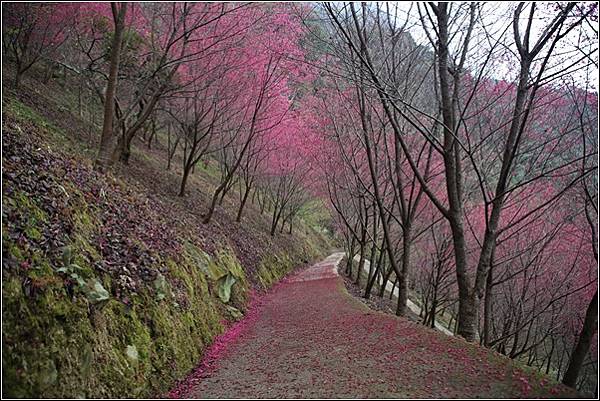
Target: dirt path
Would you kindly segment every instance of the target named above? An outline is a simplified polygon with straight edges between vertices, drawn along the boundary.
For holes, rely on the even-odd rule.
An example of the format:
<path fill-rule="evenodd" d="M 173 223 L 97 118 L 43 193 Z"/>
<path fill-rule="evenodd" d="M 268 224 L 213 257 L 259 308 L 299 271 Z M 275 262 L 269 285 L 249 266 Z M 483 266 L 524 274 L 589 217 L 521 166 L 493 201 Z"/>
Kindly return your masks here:
<path fill-rule="evenodd" d="M 170 397 L 213 398 L 293 398 L 390 397 L 573 397 L 577 395 L 567 388 L 518 369 L 507 359 L 481 348 L 401 318 L 372 311 L 347 293 L 334 268 L 344 254 L 333 254 L 324 261 L 286 280 L 262 298 L 255 308 L 251 309 L 246 319 L 226 333 L 208 353 L 207 359 L 198 370 L 170 393 Z"/>

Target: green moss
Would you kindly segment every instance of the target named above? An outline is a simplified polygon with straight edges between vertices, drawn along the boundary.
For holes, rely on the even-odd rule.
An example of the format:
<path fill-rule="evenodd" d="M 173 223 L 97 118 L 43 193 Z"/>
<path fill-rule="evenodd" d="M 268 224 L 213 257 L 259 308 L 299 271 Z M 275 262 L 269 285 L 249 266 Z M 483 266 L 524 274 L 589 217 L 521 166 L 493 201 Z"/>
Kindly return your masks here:
<path fill-rule="evenodd" d="M 257 271 L 257 277 L 259 282 L 264 288 L 268 288 L 278 281 L 294 267 L 294 263 L 291 257 L 284 253 L 282 256 L 274 255 L 269 255 L 262 260 Z"/>
<path fill-rule="evenodd" d="M 25 231 L 24 231 L 27 237 L 34 240 L 40 240 L 42 237 L 42 235 L 40 231 L 35 227 L 32 227 L 30 226 L 25 228 Z"/>
<path fill-rule="evenodd" d="M 61 130 L 38 113 L 20 101 L 12 97 L 8 102 L 5 103 L 5 112 L 11 114 L 15 119 L 35 124 L 39 128 L 50 134 L 54 137 L 65 137 L 65 134 Z"/>
<path fill-rule="evenodd" d="M 236 281 L 231 288 L 231 292 L 229 304 L 240 310 L 244 310 L 247 302 L 247 294 L 249 286 L 245 273 L 233 251 L 229 248 L 225 248 L 217 253 L 217 254 L 213 261 L 216 265 L 228 272 L 236 279 Z"/>
<path fill-rule="evenodd" d="M 71 250 L 73 259 L 73 263 L 81 268 L 80 274 L 85 278 L 90 278 L 94 276 L 95 272 L 93 267 L 95 262 L 100 261 L 102 257 L 99 251 L 93 244 L 94 239 L 100 234 L 100 230 L 99 219 L 97 211 L 90 207 L 79 190 L 71 186 L 67 186 L 65 190 L 69 193 L 69 218 L 73 228 L 70 238 L 69 246 Z M 108 284 L 106 279 L 104 279 L 105 284 Z"/>
<path fill-rule="evenodd" d="M 83 235 L 90 236 L 95 234 L 99 231 L 98 228 L 97 219 L 93 219 L 86 207 L 83 207 L 79 210 L 74 212 L 71 218 L 73 222 L 74 229 L 79 233 Z"/>
<path fill-rule="evenodd" d="M 8 241 L 7 239 L 3 239 L 3 245 L 8 253 L 17 261 L 19 262 L 24 260 L 23 252 L 21 250 L 17 245 L 13 243 Z"/>
<path fill-rule="evenodd" d="M 43 288 L 39 289 L 40 293 L 33 297 L 25 295 L 21 281 L 16 277 L 11 277 L 3 281 L 3 368 L 6 377 L 3 383 L 3 395 L 10 397 L 40 396 L 51 397 L 59 397 L 67 388 L 80 389 L 77 372 L 80 348 L 83 338 L 91 338 L 93 332 L 87 318 L 85 303 L 80 300 L 71 300 L 67 295 L 60 281 L 55 281 Z"/>
<path fill-rule="evenodd" d="M 180 379 L 198 363 L 204 349 L 222 329 L 218 302 L 210 294 L 204 272 L 185 259 L 181 263 L 171 260 L 166 261 L 171 279 L 182 284 L 181 288 L 173 288 L 173 296 L 157 301 L 151 291 L 145 291 L 134 297 L 133 305 L 127 306 L 112 298 L 101 307 L 89 304 L 83 296 L 69 297 L 62 280 L 49 281 L 34 297 L 26 296 L 21 279 L 13 275 L 3 281 L 4 306 L 3 319 L 5 329 L 3 333 L 3 371 L 5 375 L 2 395 L 10 397 L 134 397 L 160 394 L 168 389 L 176 380 Z M 128 346 L 136 347 L 138 358 L 134 361 L 127 357 L 126 351 Z M 45 273 L 39 277 L 52 277 L 53 271 L 46 262 L 39 271 Z"/>
<path fill-rule="evenodd" d="M 218 303 L 210 294 L 204 271 L 202 268 L 193 263 L 194 259 L 202 255 L 202 251 L 190 245 L 187 249 L 182 263 L 178 263 L 171 259 L 166 262 L 169 269 L 168 274 L 173 281 L 179 284 L 179 288 L 172 289 L 176 299 L 167 298 L 157 301 L 148 295 L 145 301 L 154 307 L 143 309 L 149 325 L 155 350 L 152 354 L 152 365 L 154 370 L 161 373 L 152 377 L 152 393 L 165 392 L 174 381 L 181 378 L 195 366 L 200 358 L 204 349 L 222 329 Z M 136 308 L 142 308 L 141 302 Z"/>
<path fill-rule="evenodd" d="M 35 241 L 42 239 L 42 232 L 41 234 L 42 225 L 48 221 L 48 215 L 39 207 L 34 199 L 23 191 L 18 191 L 5 198 L 4 203 L 11 209 L 15 210 L 23 224 L 23 230 L 28 239 L 37 240 Z"/>
<path fill-rule="evenodd" d="M 63 130 L 35 110 L 31 108 L 9 94 L 3 101 L 3 113 L 14 118 L 19 125 L 25 126 L 31 124 L 35 125 L 37 133 L 41 134 L 43 138 L 56 149 L 75 151 L 79 154 L 87 154 L 91 156 L 94 152 L 83 144 L 75 140 Z M 57 108 L 60 110 L 61 106 L 57 104 Z M 78 116 L 73 116 L 73 118 L 78 118 Z M 53 97 L 51 100 L 54 101 Z"/>
<path fill-rule="evenodd" d="M 35 251 L 31 253 L 30 259 L 31 261 L 31 268 L 27 271 L 30 278 L 35 277 L 55 277 L 54 271 L 51 265 L 41 252 Z"/>
<path fill-rule="evenodd" d="M 166 266 L 164 296 L 158 298 L 156 288 L 149 286 L 132 295 L 130 304 L 126 305 L 112 297 L 102 305 L 89 303 L 82 293 L 69 291 L 62 276 L 44 253 L 34 248 L 23 248 L 3 235 L 4 249 L 17 261 L 30 261 L 28 268 L 8 272 L 3 282 L 3 370 L 4 374 L 3 395 L 9 397 L 139 397 L 163 394 L 197 364 L 207 346 L 223 329 L 221 320 L 233 318 L 230 306 L 244 311 L 250 286 L 244 270 L 230 248 L 219 250 L 213 258 L 191 243 L 185 243 L 183 255 L 177 259 L 158 259 L 156 269 Z M 94 242 L 100 232 L 98 212 L 88 204 L 76 188 L 66 188 L 69 193 L 69 217 L 73 228 L 67 243 L 71 249 L 73 262 L 82 268 L 81 274 L 86 278 L 96 278 L 94 263 L 102 258 Z M 26 216 L 27 236 L 34 238 L 48 218 L 32 199 L 18 192 L 9 205 L 20 211 L 20 216 Z M 295 264 L 289 256 L 271 256 L 262 261 L 258 274 L 259 280 L 266 289 L 288 272 Z M 236 281 L 232 287 L 230 301 L 225 306 L 216 295 L 215 282 L 208 279 L 211 266 L 235 277 Z M 105 288 L 110 288 L 111 277 L 104 273 L 102 280 Z M 134 349 L 138 358 L 127 357 L 127 348 Z"/>

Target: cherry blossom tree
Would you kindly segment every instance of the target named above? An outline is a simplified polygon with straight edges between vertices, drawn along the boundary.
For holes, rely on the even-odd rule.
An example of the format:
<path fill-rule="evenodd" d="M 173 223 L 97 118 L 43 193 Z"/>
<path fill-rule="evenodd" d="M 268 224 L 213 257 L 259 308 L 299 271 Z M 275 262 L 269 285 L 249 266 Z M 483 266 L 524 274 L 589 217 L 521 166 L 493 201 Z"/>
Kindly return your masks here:
<path fill-rule="evenodd" d="M 22 76 L 35 65 L 45 59 L 50 59 L 54 57 L 72 32 L 77 15 L 78 8 L 77 4 L 61 3 L 44 3 L 8 2 L 2 4 L 3 12 L 3 45 L 4 53 L 13 59 L 16 65 L 15 72 L 14 87 L 18 89 Z"/>
<path fill-rule="evenodd" d="M 395 49 L 390 43 L 376 38 L 377 27 L 382 25 L 381 13 L 365 5 L 359 9 L 352 3 L 336 6 L 325 4 L 326 11 L 334 29 L 343 39 L 354 56 L 346 57 L 347 63 L 358 63 L 374 89 L 410 167 L 428 198 L 448 221 L 452 230 L 455 264 L 459 293 L 458 334 L 471 341 L 477 338 L 480 300 L 483 296 L 492 253 L 498 237 L 500 220 L 506 199 L 518 189 L 540 178 L 547 178 L 552 170 L 549 163 L 540 163 L 530 170 L 528 175 L 514 178 L 527 136 L 533 134 L 531 127 L 531 116 L 543 97 L 540 88 L 557 77 L 570 73 L 572 68 L 557 68 L 556 49 L 570 32 L 579 29 L 592 11 L 580 12 L 574 3 L 556 9 L 553 16 L 545 19 L 546 25 L 539 35 L 532 34 L 532 22 L 522 24 L 526 6 L 529 14 L 524 21 L 532 21 L 539 10 L 534 6 L 517 5 L 513 12 L 513 18 L 499 37 L 492 36 L 478 25 L 479 5 L 473 4 L 449 8 L 446 3 L 419 6 L 420 22 L 434 52 L 433 75 L 436 85 L 433 94 L 438 101 L 438 109 L 431 113 L 394 93 L 394 82 L 380 66 L 382 60 Z M 508 132 L 501 140 L 494 134 L 475 141 L 476 126 L 470 124 L 469 117 L 480 114 L 472 98 L 484 83 L 482 79 L 501 44 L 515 47 L 517 68 L 515 85 L 509 88 L 514 97 L 509 108 L 509 117 L 491 132 Z M 409 146 L 402 126 L 407 123 L 426 140 L 443 160 L 446 191 L 438 195 L 429 183 L 424 170 L 417 162 L 417 154 Z M 467 252 L 465 205 L 473 194 L 471 188 L 479 189 L 482 201 L 485 205 L 485 226 L 478 258 L 470 263 Z M 494 160 L 488 160 L 485 166 L 480 165 L 474 154 L 483 150 L 485 144 L 500 144 Z M 546 202 L 539 204 L 536 209 L 546 207 L 561 196 L 568 187 L 581 178 L 578 171 L 571 170 L 571 180 L 566 187 L 556 189 Z M 468 59 L 474 44 L 480 38 L 485 38 L 490 46 L 481 58 Z M 487 181 L 480 171 L 489 166 L 493 166 L 493 179 Z M 575 160 L 565 162 L 561 167 L 572 166 Z M 512 28 L 511 45 L 506 33 Z M 565 144 L 559 137 L 554 143 Z M 464 22 L 457 25 L 450 22 L 459 20 Z M 534 209 L 523 220 L 534 214 Z"/>

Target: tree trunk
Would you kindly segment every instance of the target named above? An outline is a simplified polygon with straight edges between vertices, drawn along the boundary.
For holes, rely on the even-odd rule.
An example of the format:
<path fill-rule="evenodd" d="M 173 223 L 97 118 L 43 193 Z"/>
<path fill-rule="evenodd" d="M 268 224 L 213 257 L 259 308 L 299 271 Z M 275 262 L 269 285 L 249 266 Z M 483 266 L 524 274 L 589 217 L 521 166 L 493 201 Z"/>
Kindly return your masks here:
<path fill-rule="evenodd" d="M 264 214 L 267 201 L 266 202 L 265 196 L 263 196 L 257 195 L 257 200 L 260 206 L 260 213 L 263 214 Z"/>
<path fill-rule="evenodd" d="M 230 172 L 224 181 L 218 186 L 213 194 L 209 208 L 209 209 L 203 220 L 203 224 L 209 224 L 215 209 L 220 195 L 225 189 L 231 179 L 233 172 Z"/>
<path fill-rule="evenodd" d="M 120 7 L 115 3 L 111 3 L 112 11 L 115 24 L 115 30 L 112 45 L 110 60 L 109 74 L 104 104 L 104 111 L 103 128 L 101 138 L 99 151 L 95 163 L 95 169 L 102 172 L 105 171 L 111 159 L 111 144 L 113 135 L 114 103 L 115 99 L 122 41 L 125 24 L 125 19 L 127 3 L 121 3 Z"/>
<path fill-rule="evenodd" d="M 222 192 L 218 202 L 219 207 L 220 206 L 222 206 L 224 199 L 225 196 L 227 191 L 227 188 L 225 188 Z"/>
<path fill-rule="evenodd" d="M 282 210 L 281 208 L 278 212 L 277 207 L 274 206 L 273 212 L 273 216 L 272 221 L 270 233 L 271 236 L 275 236 L 275 233 L 279 222 L 281 217 Z"/>
<path fill-rule="evenodd" d="M 365 228 L 362 230 L 362 234 L 360 244 L 359 242 L 360 248 L 360 252 L 359 263 L 356 276 L 354 283 L 358 285 L 360 280 L 361 274 L 364 267 L 365 257 L 365 245 L 367 232 L 366 225 Z"/>
<path fill-rule="evenodd" d="M 488 348 L 490 341 L 491 320 L 492 308 L 491 310 L 492 302 L 492 294 L 493 274 L 493 270 L 491 266 L 490 267 L 486 281 L 486 288 L 484 300 L 484 309 L 483 326 L 482 345 Z"/>
<path fill-rule="evenodd" d="M 355 246 L 356 242 L 356 239 L 353 234 L 352 237 L 350 244 L 348 256 L 346 263 L 346 270 L 345 272 L 348 277 L 351 277 L 352 273 L 353 262 Z"/>
<path fill-rule="evenodd" d="M 457 334 L 466 339 L 467 341 L 472 342 L 477 341 L 478 331 L 478 318 L 479 298 L 475 292 L 470 292 L 467 294 L 459 294 L 459 309 L 457 321 Z"/>
<path fill-rule="evenodd" d="M 18 65 L 17 65 L 14 82 L 14 89 L 17 90 L 19 89 L 23 72 L 20 66 Z"/>
<path fill-rule="evenodd" d="M 438 28 L 438 70 L 442 117 L 443 123 L 443 157 L 446 181 L 446 190 L 449 204 L 448 217 L 452 233 L 459 298 L 459 309 L 457 323 L 457 331 L 460 336 L 471 342 L 475 341 L 477 334 L 477 319 L 478 299 L 471 287 L 471 283 L 468 275 L 465 234 L 463 225 L 464 217 L 462 193 L 463 189 L 460 150 L 454 135 L 456 110 L 450 90 L 450 83 L 448 59 L 449 55 L 448 44 L 449 40 L 447 3 L 439 3 L 437 12 Z M 457 77 L 454 79 L 454 88 L 458 87 Z"/>
<path fill-rule="evenodd" d="M 179 138 L 178 137 L 172 145 L 171 136 L 171 124 L 168 124 L 167 129 L 168 139 L 167 156 L 168 160 L 167 161 L 167 170 L 171 169 L 172 160 L 174 156 L 179 142 Z"/>
<path fill-rule="evenodd" d="M 379 266 L 375 269 L 374 269 L 377 256 L 377 228 L 378 224 L 377 214 L 374 217 L 372 236 L 372 244 L 370 253 L 369 266 L 369 270 L 366 288 L 365 289 L 364 298 L 368 299 L 370 296 L 371 290 L 378 273 L 379 273 Z M 376 207 L 375 203 L 373 206 L 374 210 Z"/>
<path fill-rule="evenodd" d="M 401 272 L 399 279 L 398 288 L 399 286 L 398 303 L 396 313 L 399 316 L 405 316 L 406 312 L 408 296 L 408 273 L 410 265 L 411 239 L 411 230 L 410 225 L 405 223 L 403 231 L 403 250 Z"/>
<path fill-rule="evenodd" d="M 376 272 L 374 272 L 374 262 L 370 261 L 368 273 L 366 286 L 365 287 L 365 291 L 363 296 L 365 299 L 369 299 L 372 286 L 373 286 L 376 276 Z"/>
<path fill-rule="evenodd" d="M 597 289 L 588 306 L 585 317 L 583 326 L 580 333 L 577 343 L 573 351 L 569 361 L 568 366 L 562 381 L 566 385 L 575 388 L 578 377 L 585 358 L 590 348 L 591 342 L 596 331 L 598 308 L 598 293 Z"/>
<path fill-rule="evenodd" d="M 210 206 L 207 213 L 204 217 L 203 222 L 204 224 L 208 224 L 210 221 L 214 212 L 219 194 L 220 194 L 219 189 L 217 189 L 213 195 Z"/>
<path fill-rule="evenodd" d="M 365 299 L 369 299 L 372 291 L 373 286 L 378 276 L 381 267 L 379 263 L 377 263 L 373 272 L 373 267 L 374 263 L 371 263 L 370 268 L 370 276 L 368 280 L 367 285 L 365 289 L 364 297 Z"/>
<path fill-rule="evenodd" d="M 438 301 L 436 292 L 434 292 L 432 302 L 430 313 L 429 317 L 430 323 L 429 327 L 434 328 L 435 328 L 435 320 L 437 311 L 437 307 Z"/>
<path fill-rule="evenodd" d="M 148 140 L 148 145 L 147 143 L 148 149 L 151 149 L 152 142 L 156 134 L 156 118 L 154 114 L 153 117 L 151 119 L 151 129 Z"/>
<path fill-rule="evenodd" d="M 131 154 L 131 144 L 133 137 L 126 134 L 124 130 L 124 131 L 117 141 L 117 144 L 112 154 L 111 161 L 114 163 L 118 161 L 123 164 L 128 165 Z"/>
<path fill-rule="evenodd" d="M 243 197 L 240 204 L 236 218 L 236 222 L 238 222 L 238 224 L 241 220 L 243 211 L 249 195 L 251 188 L 249 187 L 247 187 Z"/>
<path fill-rule="evenodd" d="M 385 242 L 383 242 L 381 246 L 381 253 L 378 260 L 378 264 L 379 268 L 382 273 L 382 280 L 380 286 L 379 293 L 379 297 L 384 297 L 386 288 L 390 276 L 392 272 L 392 269 L 388 269 L 386 266 L 384 251 Z"/>
<path fill-rule="evenodd" d="M 184 165 L 183 174 L 180 186 L 180 190 L 178 194 L 179 197 L 183 197 L 185 195 L 185 191 L 187 182 L 191 168 L 191 166 L 187 165 Z"/>

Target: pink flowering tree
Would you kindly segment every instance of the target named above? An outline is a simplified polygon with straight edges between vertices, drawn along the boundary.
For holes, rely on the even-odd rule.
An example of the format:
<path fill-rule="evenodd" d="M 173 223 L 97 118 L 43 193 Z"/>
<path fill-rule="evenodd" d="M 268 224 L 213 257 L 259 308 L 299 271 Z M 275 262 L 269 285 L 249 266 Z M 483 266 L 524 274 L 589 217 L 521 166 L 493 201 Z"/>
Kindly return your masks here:
<path fill-rule="evenodd" d="M 75 24 L 78 5 L 69 3 L 44 3 L 10 2 L 2 4 L 3 10 L 3 52 L 15 61 L 15 74 L 14 87 L 18 88 L 23 75 L 35 65 L 45 59 L 53 59 L 71 34 Z"/>

